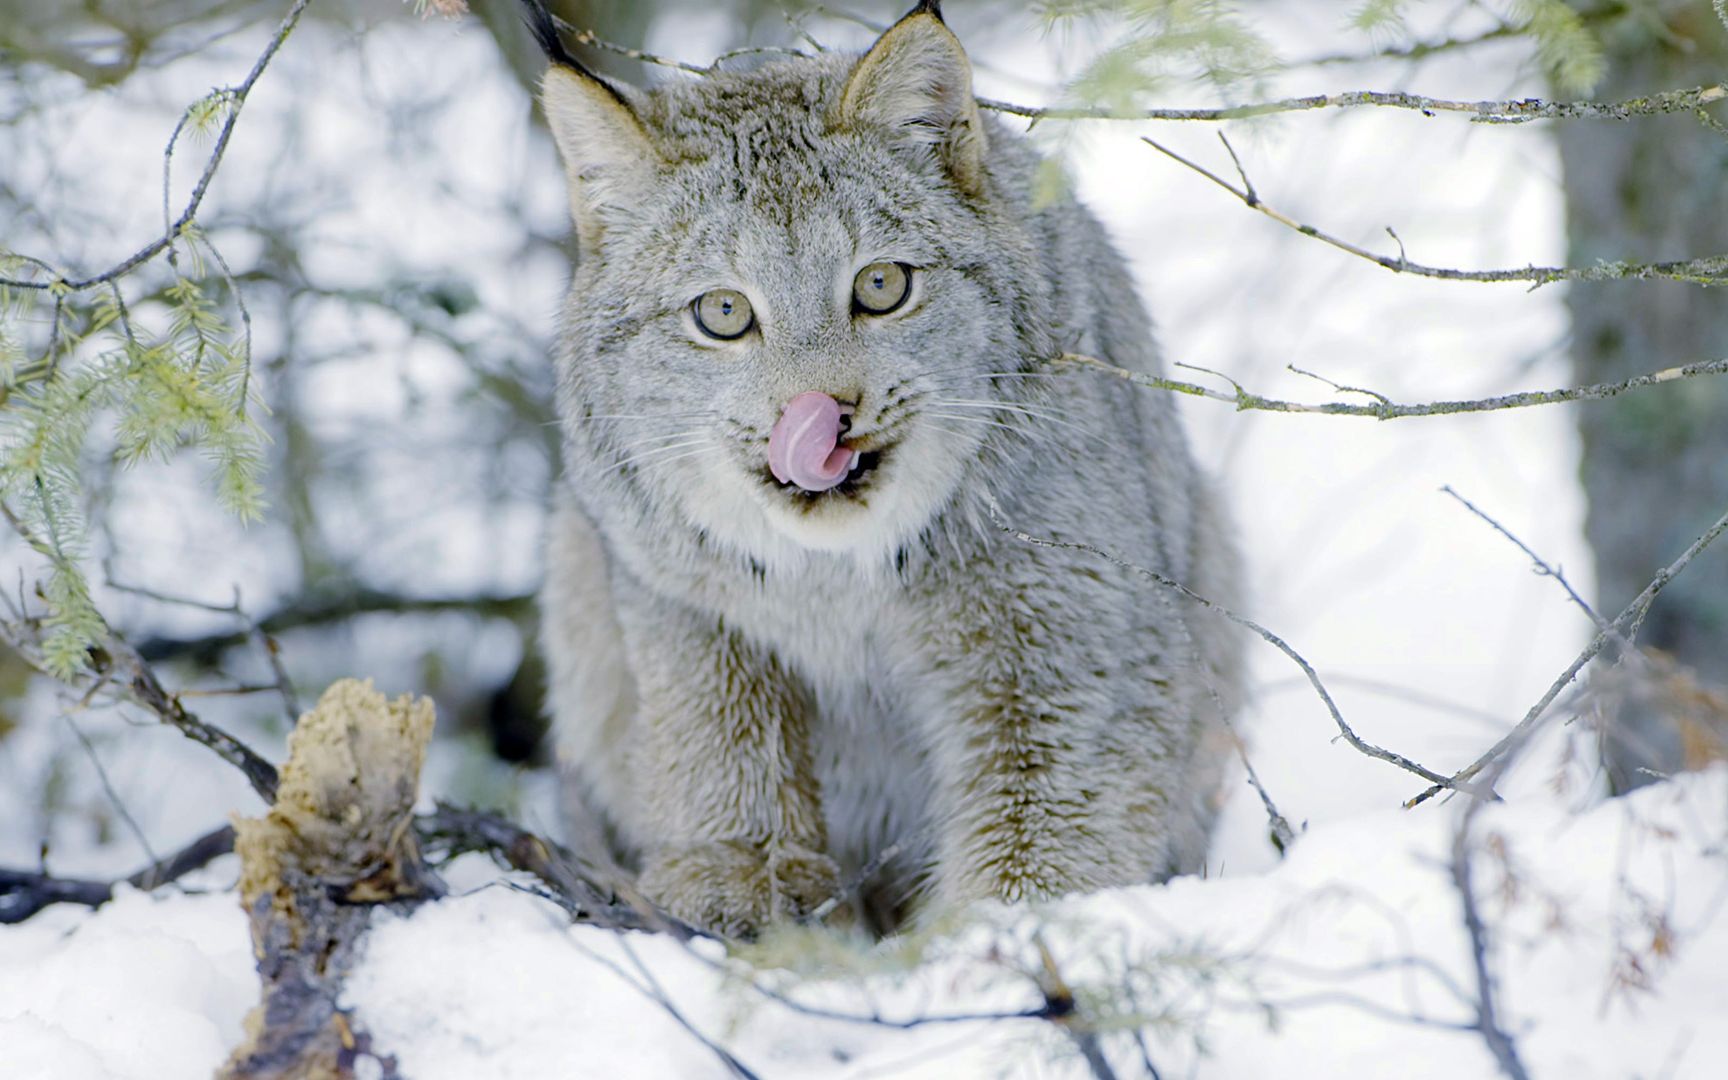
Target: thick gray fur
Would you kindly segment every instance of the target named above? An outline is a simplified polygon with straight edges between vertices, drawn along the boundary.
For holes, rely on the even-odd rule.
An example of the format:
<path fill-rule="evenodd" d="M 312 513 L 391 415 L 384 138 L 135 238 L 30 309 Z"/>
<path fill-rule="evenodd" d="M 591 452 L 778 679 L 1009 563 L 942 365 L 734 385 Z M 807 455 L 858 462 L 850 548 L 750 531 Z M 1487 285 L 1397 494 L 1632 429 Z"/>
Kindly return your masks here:
<path fill-rule="evenodd" d="M 548 541 L 543 643 L 561 752 L 579 804 L 647 894 L 688 920 L 733 934 L 814 908 L 892 843 L 899 847 L 851 907 L 878 929 L 915 913 L 988 896 L 1013 899 L 1164 878 L 1201 867 L 1229 744 L 1221 722 L 1242 700 L 1242 641 L 1227 623 L 1093 554 L 1029 546 L 998 529 L 989 506 L 1029 534 L 1099 546 L 1229 605 L 1239 586 L 1232 531 L 1190 454 L 1172 399 L 1089 371 L 1054 372 L 1041 362 L 1069 350 L 1142 372 L 1159 371 L 1150 325 L 1126 268 L 1095 218 L 1074 200 L 1035 198 L 1039 160 L 1024 140 L 976 110 L 964 55 L 939 19 L 919 9 L 861 58 L 828 53 L 636 91 L 555 66 L 542 96 L 569 172 L 582 247 L 556 346 L 566 465 Z M 856 493 L 784 490 L 766 473 L 767 436 L 785 402 L 811 389 L 857 404 L 850 441 L 893 441 Z M 852 276 L 880 259 L 916 267 L 912 301 L 886 318 L 853 314 Z M 691 300 L 716 287 L 748 296 L 759 325 L 737 343 L 706 340 L 690 319 Z"/>

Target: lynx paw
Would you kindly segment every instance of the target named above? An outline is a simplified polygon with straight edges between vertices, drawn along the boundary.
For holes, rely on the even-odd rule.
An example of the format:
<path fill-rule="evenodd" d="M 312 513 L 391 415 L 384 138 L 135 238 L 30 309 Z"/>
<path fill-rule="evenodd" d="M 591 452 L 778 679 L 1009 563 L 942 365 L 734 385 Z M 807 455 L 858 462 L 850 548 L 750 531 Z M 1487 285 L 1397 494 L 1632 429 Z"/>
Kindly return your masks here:
<path fill-rule="evenodd" d="M 643 893 L 679 919 L 726 937 L 749 937 L 772 921 L 806 915 L 840 891 L 837 864 L 818 851 L 782 844 L 772 856 L 753 845 L 732 841 L 661 849 L 650 857 L 639 882 Z"/>

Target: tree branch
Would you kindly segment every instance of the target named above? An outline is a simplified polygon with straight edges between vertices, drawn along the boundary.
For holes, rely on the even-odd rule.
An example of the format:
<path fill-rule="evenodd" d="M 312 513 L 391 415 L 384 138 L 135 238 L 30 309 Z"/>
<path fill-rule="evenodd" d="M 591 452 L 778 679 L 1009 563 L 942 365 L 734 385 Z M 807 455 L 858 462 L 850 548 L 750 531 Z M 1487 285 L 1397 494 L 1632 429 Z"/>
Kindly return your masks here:
<path fill-rule="evenodd" d="M 276 768 L 239 739 L 201 720 L 184 708 L 177 696 L 166 690 L 151 667 L 135 649 L 117 635 L 109 633 L 104 651 L 91 656 L 95 677 L 100 682 L 106 680 L 119 687 L 127 699 L 151 712 L 162 722 L 177 729 L 188 738 L 211 749 L 221 758 L 241 771 L 254 791 L 267 804 L 274 803 L 278 779 Z"/>
<path fill-rule="evenodd" d="M 1728 86 L 1717 84 L 1673 90 L 1615 102 L 1575 101 L 1548 101 L 1536 98 L 1470 101 L 1428 97 L 1404 92 L 1358 91 L 1293 97 L 1234 106 L 1195 108 L 1176 107 L 1129 110 L 1066 106 L 1029 106 L 991 98 L 976 99 L 981 108 L 1034 120 L 1071 119 L 1198 121 L 1215 122 L 1294 112 L 1365 107 L 1416 111 L 1430 117 L 1442 113 L 1465 114 L 1473 123 L 1516 124 L 1545 119 L 1586 119 L 1627 120 L 1635 117 L 1690 112 L 1728 98 Z M 591 30 L 578 28 L 563 20 L 555 19 L 560 29 L 581 44 L 645 63 L 699 75 L 711 74 L 715 69 L 609 42 Z M 1416 57 L 1449 48 L 1470 46 L 1503 35 L 1493 31 L 1477 40 L 1438 43 L 1390 55 Z M 880 32 L 878 25 L 865 20 L 851 19 Z M 827 12 L 846 19 L 842 13 Z"/>
<path fill-rule="evenodd" d="M 22 922 L 52 903 L 72 903 L 94 908 L 111 901 L 117 882 L 86 879 L 55 878 L 44 872 L 17 871 L 0 868 L 0 925 Z M 232 850 L 234 839 L 233 827 L 224 825 L 200 837 L 183 849 L 120 880 L 136 888 L 148 891 L 177 881 Z"/>
<path fill-rule="evenodd" d="M 1401 404 L 1360 388 L 1340 387 L 1376 397 L 1375 403 L 1307 403 L 1268 398 L 1235 386 L 1231 393 L 1193 383 L 1121 368 L 1084 354 L 1064 353 L 1047 362 L 1052 366 L 1071 365 L 1101 371 L 1134 384 L 1232 404 L 1240 411 L 1263 411 L 1285 413 L 1369 417 L 1381 420 L 1486 412 L 1560 403 L 1608 399 L 1636 389 L 1695 377 L 1728 374 L 1728 358 L 1673 367 L 1616 382 L 1544 391 L 1528 391 L 1480 399 Z M 1178 363 L 1189 370 L 1207 370 Z"/>
<path fill-rule="evenodd" d="M 1263 202 L 1236 161 L 1245 185 L 1241 188 L 1147 136 L 1141 141 L 1234 195 L 1248 207 L 1297 232 L 1392 271 L 1443 280 L 1482 282 L 1529 282 L 1535 287 L 1559 281 L 1593 282 L 1615 280 L 1670 280 L 1706 285 L 1728 284 L 1728 254 L 1652 263 L 1605 262 L 1593 267 L 1528 267 L 1487 270 L 1465 270 L 1425 265 L 1407 260 L 1401 243 L 1398 257 L 1376 253 L 1297 220 Z M 1234 161 L 1237 155 L 1225 139 L 1225 145 Z"/>
<path fill-rule="evenodd" d="M 1104 559 L 1120 568 L 1137 574 L 1164 588 L 1176 591 L 1188 599 L 1251 631 L 1284 654 L 1299 667 L 1325 706 L 1346 742 L 1363 754 L 1387 762 L 1441 786 L 1469 792 L 1468 777 L 1447 778 L 1401 755 L 1362 740 L 1347 722 L 1313 666 L 1284 640 L 1256 622 L 1202 596 L 1173 579 L 1092 545 L 1035 536 L 1015 527 L 1008 522 L 995 498 L 985 495 L 986 510 L 998 528 L 1021 541 L 1037 547 L 1082 551 Z"/>
<path fill-rule="evenodd" d="M 545 894 L 579 922 L 613 929 L 663 932 L 683 940 L 706 935 L 653 906 L 627 888 L 627 883 L 592 866 L 561 845 L 530 832 L 497 814 L 439 804 L 435 810 L 415 816 L 412 826 L 421 850 L 444 861 L 466 853 L 486 853 L 506 867 L 534 875 L 549 890 Z M 46 872 L 0 868 L 0 925 L 22 922 L 53 903 L 70 903 L 95 908 L 110 902 L 118 883 L 148 891 L 175 882 L 233 850 L 234 830 L 226 824 L 200 837 L 185 848 L 118 881 L 56 877 Z"/>
<path fill-rule="evenodd" d="M 1031 107 L 993 99 L 979 98 L 980 107 L 1034 120 L 1055 119 L 1157 120 L 1168 121 L 1226 121 L 1283 113 L 1359 107 L 1386 108 L 1415 111 L 1430 117 L 1443 113 L 1466 115 L 1473 123 L 1516 124 L 1537 120 L 1569 120 L 1574 119 L 1627 120 L 1636 117 L 1693 111 L 1728 97 L 1728 88 L 1720 84 L 1671 91 L 1614 102 L 1574 101 L 1548 101 L 1536 98 L 1468 101 L 1430 97 L 1402 92 L 1359 91 L 1295 97 L 1235 106 L 1203 108 L 1158 108 L 1131 110 L 1062 106 Z"/>
<path fill-rule="evenodd" d="M 367 589 L 358 589 L 351 592 L 304 598 L 252 621 L 258 632 L 273 637 L 298 629 L 326 625 L 373 613 L 409 614 L 470 613 L 489 618 L 521 619 L 532 611 L 532 594 L 431 597 L 415 597 Z M 185 639 L 153 638 L 145 640 L 137 647 L 141 655 L 151 662 L 184 655 L 208 656 L 245 644 L 250 634 L 244 630 Z"/>
<path fill-rule="evenodd" d="M 1623 638 L 1629 641 L 1635 637 L 1635 629 L 1661 591 L 1703 551 L 1728 529 L 1728 511 L 1721 516 L 1673 562 L 1660 570 L 1645 588 L 1604 630 L 1600 631 L 1508 733 L 1479 758 L 1442 783 L 1438 782 L 1405 803 L 1406 808 L 1413 808 L 1449 787 L 1471 782 L 1479 773 L 1529 736 L 1554 700 L 1602 650 L 1610 641 Z"/>
<path fill-rule="evenodd" d="M 1575 590 L 1562 571 L 1547 562 L 1500 522 L 1453 489 L 1449 484 L 1441 488 L 1442 492 L 1458 502 L 1471 513 L 1479 518 L 1513 544 L 1531 560 L 1538 574 L 1555 580 L 1573 603 L 1577 605 L 1599 630 L 1605 633 L 1613 633 L 1611 625 Z"/>
<path fill-rule="evenodd" d="M 1434 55 L 1474 48 L 1478 46 L 1522 37 L 1528 33 L 1528 28 L 1504 24 L 1471 37 L 1446 38 L 1381 50 L 1371 53 L 1349 53 L 1341 52 L 1319 55 L 1290 63 L 1289 67 L 1295 69 L 1339 65 L 1361 64 L 1403 60 L 1418 61 Z"/>
<path fill-rule="evenodd" d="M 230 104 L 210 155 L 181 214 L 168 226 L 163 235 L 108 269 L 90 276 L 76 279 L 61 275 L 47 282 L 0 277 L 0 286 L 40 290 L 53 289 L 60 293 L 81 291 L 119 278 L 167 250 L 192 222 L 222 161 L 247 96 L 299 20 L 310 0 L 295 0 L 245 79 L 237 85 L 220 91 Z M 164 176 L 165 182 L 173 150 L 185 123 L 185 115 L 176 126 L 164 154 Z"/>
<path fill-rule="evenodd" d="M 1455 833 L 1450 869 L 1453 882 L 1461 902 L 1463 920 L 1468 938 L 1476 987 L 1476 1028 L 1503 1073 L 1512 1080 L 1529 1080 L 1529 1075 L 1520 1058 L 1513 1038 L 1505 1031 L 1498 1014 L 1495 982 L 1488 966 L 1489 943 L 1488 934 L 1476 901 L 1472 877 L 1473 859 L 1468 845 L 1469 827 L 1481 803 L 1477 801 L 1466 810 Z"/>

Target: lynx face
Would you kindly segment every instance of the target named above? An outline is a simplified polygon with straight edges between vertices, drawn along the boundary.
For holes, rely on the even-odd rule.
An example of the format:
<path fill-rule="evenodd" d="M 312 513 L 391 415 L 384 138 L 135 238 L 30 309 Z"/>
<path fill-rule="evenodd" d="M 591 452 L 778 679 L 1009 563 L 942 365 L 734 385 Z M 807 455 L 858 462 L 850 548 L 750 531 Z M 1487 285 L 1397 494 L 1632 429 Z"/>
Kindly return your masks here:
<path fill-rule="evenodd" d="M 884 559 L 919 531 L 964 484 L 988 484 L 981 450 L 1025 415 L 1004 407 L 1027 393 L 1025 328 L 1042 296 L 1032 258 L 1002 258 L 1027 248 L 1015 225 L 992 213 L 982 156 L 984 141 L 963 53 L 940 23 L 925 18 L 908 34 L 891 33 L 860 61 L 815 58 L 773 63 L 749 73 L 718 74 L 639 95 L 557 66 L 548 74 L 544 98 L 568 171 L 582 251 L 565 328 L 573 339 L 562 401 L 569 433 L 612 482 L 637 484 L 673 501 L 693 523 L 740 550 L 769 557 L 786 544 Z"/>

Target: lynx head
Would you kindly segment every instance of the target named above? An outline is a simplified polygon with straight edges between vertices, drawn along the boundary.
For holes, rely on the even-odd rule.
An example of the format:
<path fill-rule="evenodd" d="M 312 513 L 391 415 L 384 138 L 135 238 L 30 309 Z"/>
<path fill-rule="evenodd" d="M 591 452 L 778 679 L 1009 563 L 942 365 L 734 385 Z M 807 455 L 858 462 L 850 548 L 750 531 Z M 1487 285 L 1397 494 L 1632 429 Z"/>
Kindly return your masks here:
<path fill-rule="evenodd" d="M 540 98 L 566 169 L 581 256 L 565 316 L 560 404 L 575 483 L 636 490 L 736 548 L 760 556 L 793 545 L 883 558 L 924 528 L 966 485 L 988 483 L 987 461 L 1015 431 L 1016 412 L 1000 410 L 1037 381 L 1016 377 L 1041 350 L 1049 295 L 1028 235 L 1024 168 L 1009 166 L 978 113 L 966 53 L 928 0 L 889 29 L 862 57 L 827 54 L 773 60 L 749 71 L 716 72 L 644 92 L 600 79 L 566 55 L 543 11 L 530 21 L 553 60 Z"/>

